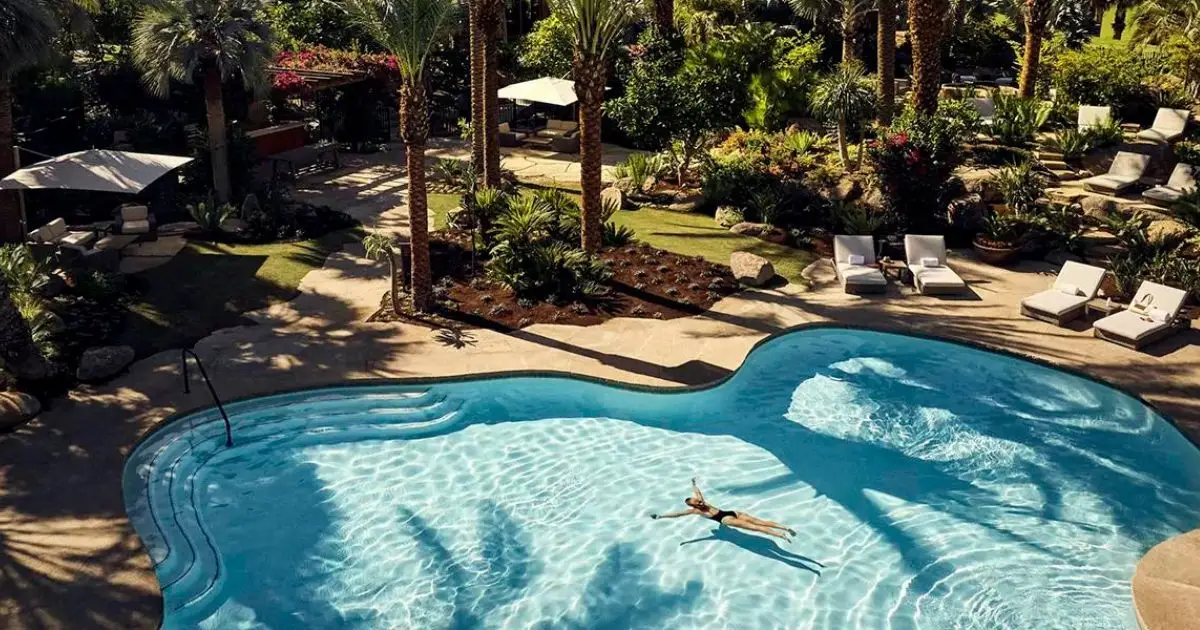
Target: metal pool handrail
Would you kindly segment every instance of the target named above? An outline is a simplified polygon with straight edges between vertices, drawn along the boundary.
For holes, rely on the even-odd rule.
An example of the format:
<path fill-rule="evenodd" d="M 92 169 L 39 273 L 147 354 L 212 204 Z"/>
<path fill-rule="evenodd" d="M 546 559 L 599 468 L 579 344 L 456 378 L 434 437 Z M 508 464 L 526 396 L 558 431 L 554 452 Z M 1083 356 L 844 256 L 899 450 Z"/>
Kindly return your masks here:
<path fill-rule="evenodd" d="M 183 349 L 181 352 L 181 360 L 184 389 L 185 394 L 190 394 L 190 385 L 189 381 L 187 359 L 189 355 L 193 358 L 198 368 L 223 419 L 226 433 L 226 447 L 233 447 L 232 429 L 230 420 L 219 397 L 216 392 L 211 381 L 206 372 L 200 359 L 195 352 L 189 349 Z"/>

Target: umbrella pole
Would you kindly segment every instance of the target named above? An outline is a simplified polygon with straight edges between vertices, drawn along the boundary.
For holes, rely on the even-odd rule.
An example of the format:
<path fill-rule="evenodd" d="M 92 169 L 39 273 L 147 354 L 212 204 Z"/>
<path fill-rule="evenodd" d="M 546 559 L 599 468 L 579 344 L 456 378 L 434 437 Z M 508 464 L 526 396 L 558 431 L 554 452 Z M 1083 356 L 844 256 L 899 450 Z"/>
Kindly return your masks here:
<path fill-rule="evenodd" d="M 29 232 L 27 222 L 25 197 L 23 190 L 19 189 L 17 191 L 19 214 L 19 218 L 21 234 L 24 235 Z M 21 168 L 20 147 L 14 145 L 12 148 L 14 159 L 14 171 Z"/>

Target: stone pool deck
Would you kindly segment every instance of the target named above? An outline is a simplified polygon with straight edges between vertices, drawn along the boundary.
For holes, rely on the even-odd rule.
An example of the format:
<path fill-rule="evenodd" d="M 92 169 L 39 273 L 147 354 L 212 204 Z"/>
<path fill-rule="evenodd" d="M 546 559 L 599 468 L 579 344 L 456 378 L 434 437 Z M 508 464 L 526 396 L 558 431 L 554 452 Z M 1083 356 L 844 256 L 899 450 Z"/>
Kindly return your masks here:
<path fill-rule="evenodd" d="M 1132 582 L 1133 594 L 1139 622 L 1145 630 L 1166 630 L 1196 628 L 1200 623 L 1200 529 L 1170 539 L 1151 549 L 1137 566 Z"/>

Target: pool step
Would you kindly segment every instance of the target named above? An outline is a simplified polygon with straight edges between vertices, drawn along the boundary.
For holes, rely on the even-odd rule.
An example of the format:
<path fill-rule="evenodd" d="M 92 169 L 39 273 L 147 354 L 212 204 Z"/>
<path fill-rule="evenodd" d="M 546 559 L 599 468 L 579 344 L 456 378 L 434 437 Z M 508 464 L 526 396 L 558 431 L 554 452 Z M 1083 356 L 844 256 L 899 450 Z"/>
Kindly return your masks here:
<path fill-rule="evenodd" d="M 218 414 L 208 413 L 193 419 L 190 429 L 179 433 L 156 454 L 151 464 L 155 470 L 168 469 L 166 483 L 151 483 L 146 489 L 149 507 L 159 528 L 173 530 L 175 535 L 161 534 L 175 543 L 166 556 L 154 558 L 167 605 L 174 609 L 202 605 L 206 598 L 218 592 L 223 580 L 218 555 L 200 519 L 196 503 L 195 475 L 205 466 L 218 466 L 223 459 L 254 456 L 257 451 L 267 456 L 276 449 L 363 440 L 406 438 L 443 431 L 455 426 L 464 402 L 430 390 L 402 393 L 366 394 L 354 389 L 345 393 L 325 394 L 318 397 L 281 400 L 273 404 L 255 405 L 243 410 L 233 409 L 235 445 L 231 450 L 224 447 L 224 431 Z M 180 538 L 186 539 L 188 546 L 179 545 Z"/>

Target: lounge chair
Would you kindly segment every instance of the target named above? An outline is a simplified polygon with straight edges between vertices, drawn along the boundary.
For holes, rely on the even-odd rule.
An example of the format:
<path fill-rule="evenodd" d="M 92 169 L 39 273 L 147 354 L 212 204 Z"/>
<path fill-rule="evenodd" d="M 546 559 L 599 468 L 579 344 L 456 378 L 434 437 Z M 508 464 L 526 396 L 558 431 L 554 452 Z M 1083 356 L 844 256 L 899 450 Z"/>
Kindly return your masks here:
<path fill-rule="evenodd" d="M 1200 174 L 1200 169 L 1187 164 L 1178 163 L 1166 184 L 1152 188 L 1144 192 L 1142 198 L 1153 204 L 1163 206 L 1169 206 L 1191 191 L 1197 188 L 1196 174 Z"/>
<path fill-rule="evenodd" d="M 114 226 L 114 233 L 128 235 L 148 235 L 153 234 L 156 227 L 156 220 L 145 205 L 126 205 L 119 209 L 118 216 Z"/>
<path fill-rule="evenodd" d="M 875 266 L 874 238 L 869 236 L 836 235 L 834 239 L 834 266 L 836 275 L 845 292 L 854 294 L 883 292 L 886 288 L 887 281 L 881 270 Z"/>
<path fill-rule="evenodd" d="M 1112 120 L 1111 113 L 1111 107 L 1105 106 L 1080 106 L 1077 117 L 1078 131 L 1083 133 L 1093 127 L 1103 124 L 1107 124 Z"/>
<path fill-rule="evenodd" d="M 1129 309 L 1119 312 L 1096 321 L 1093 326 L 1095 336 L 1136 350 L 1168 336 L 1177 330 L 1174 323 L 1187 297 L 1187 292 L 1171 287 L 1147 281 L 1143 281 L 1139 287 Z"/>
<path fill-rule="evenodd" d="M 994 119 L 996 108 L 994 100 L 990 97 L 972 97 L 970 101 L 980 116 L 984 125 L 991 125 Z"/>
<path fill-rule="evenodd" d="M 1086 188 L 1110 194 L 1117 194 L 1140 180 L 1149 164 L 1150 159 L 1148 155 L 1122 151 L 1117 153 L 1108 173 L 1088 178 L 1082 182 Z"/>
<path fill-rule="evenodd" d="M 1183 136 L 1191 111 L 1187 109 L 1180 109 L 1160 108 L 1150 128 L 1139 132 L 1136 137 L 1139 139 L 1162 143 L 1169 143 Z"/>
<path fill-rule="evenodd" d="M 940 235 L 905 235 L 905 253 L 909 271 L 912 273 L 914 285 L 921 294 L 941 294 L 962 292 L 966 287 L 965 281 L 947 266 L 947 257 L 944 237 Z"/>
<path fill-rule="evenodd" d="M 1021 314 L 1033 318 L 1061 326 L 1083 314 L 1088 301 L 1095 298 L 1105 274 L 1105 269 L 1068 260 L 1062 267 L 1052 288 L 1025 298 L 1021 303 Z"/>
<path fill-rule="evenodd" d="M 544 137 L 553 138 L 568 137 L 574 135 L 578 130 L 578 123 L 573 121 L 549 119 L 545 128 L 538 131 L 537 135 Z"/>
<path fill-rule="evenodd" d="M 58 218 L 29 233 L 28 238 L 33 243 L 48 244 L 65 247 L 81 251 L 85 251 L 96 238 L 96 233 L 92 231 L 73 231 L 69 229 L 64 219 Z"/>

